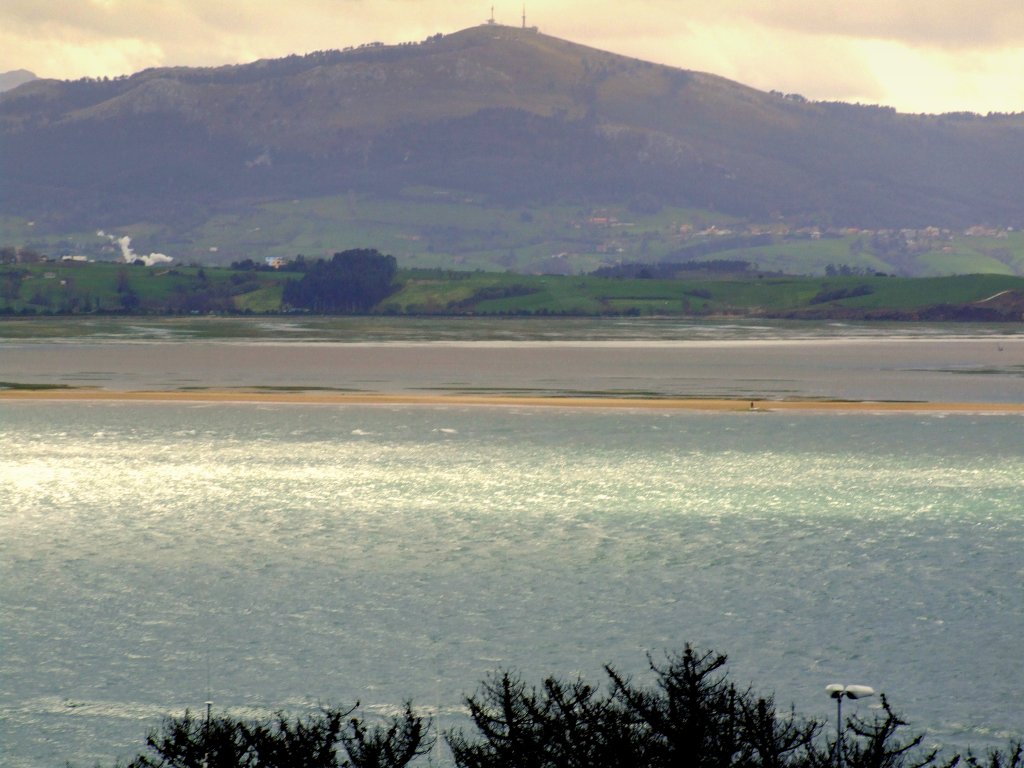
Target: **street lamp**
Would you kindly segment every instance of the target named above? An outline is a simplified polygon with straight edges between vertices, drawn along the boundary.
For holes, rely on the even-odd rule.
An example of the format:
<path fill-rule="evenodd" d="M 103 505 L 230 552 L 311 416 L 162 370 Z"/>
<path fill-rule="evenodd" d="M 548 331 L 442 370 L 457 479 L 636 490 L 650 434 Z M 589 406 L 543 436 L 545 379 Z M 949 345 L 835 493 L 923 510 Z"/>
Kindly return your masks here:
<path fill-rule="evenodd" d="M 209 700 L 205 701 L 206 711 L 206 717 L 204 731 L 204 735 L 205 753 L 204 757 L 203 768 L 208 768 L 209 764 L 210 738 L 211 711 L 213 702 Z"/>
<path fill-rule="evenodd" d="M 843 698 L 858 699 L 873 696 L 875 692 L 871 687 L 860 685 L 829 684 L 825 689 L 831 698 L 835 699 L 837 703 L 837 730 L 836 753 L 836 768 L 842 768 L 843 724 L 841 711 Z"/>

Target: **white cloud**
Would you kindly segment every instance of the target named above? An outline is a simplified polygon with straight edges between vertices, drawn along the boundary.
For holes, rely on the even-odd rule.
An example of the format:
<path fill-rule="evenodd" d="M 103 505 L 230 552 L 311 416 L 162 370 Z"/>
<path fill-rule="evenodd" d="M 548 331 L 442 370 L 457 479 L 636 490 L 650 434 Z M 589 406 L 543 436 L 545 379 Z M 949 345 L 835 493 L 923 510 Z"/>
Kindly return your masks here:
<path fill-rule="evenodd" d="M 863 39 L 881 39 L 928 47 L 949 48 L 1000 46 L 1024 43 L 1024 4 L 1017 0 L 841 0 L 672 0 L 630 0 L 626 2 L 598 4 L 577 0 L 545 4 L 539 15 L 544 18 L 553 5 L 552 20 L 560 26 L 575 23 L 589 32 L 604 35 L 640 31 L 670 35 L 682 25 L 744 28 L 751 25 L 774 31 Z"/>
<path fill-rule="evenodd" d="M 936 112 L 936 105 L 943 105 L 947 111 L 961 110 L 983 113 L 991 111 L 1014 112 L 1024 111 L 1024 79 L 1018 75 L 1024 72 L 1024 48 L 982 50 L 956 53 L 941 50 L 914 48 L 883 41 L 862 44 L 877 78 L 885 87 L 884 101 L 899 104 L 901 110 L 909 112 Z"/>

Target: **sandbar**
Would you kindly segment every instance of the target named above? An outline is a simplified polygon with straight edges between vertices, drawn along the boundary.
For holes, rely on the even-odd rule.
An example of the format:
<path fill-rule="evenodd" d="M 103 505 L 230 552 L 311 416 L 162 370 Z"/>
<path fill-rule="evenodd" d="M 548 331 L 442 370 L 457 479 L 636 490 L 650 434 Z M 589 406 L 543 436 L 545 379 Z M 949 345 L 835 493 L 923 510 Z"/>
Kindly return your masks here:
<path fill-rule="evenodd" d="M 747 399 L 650 397 L 574 396 L 545 396 L 490 394 L 428 394 L 397 392 L 340 392 L 317 390 L 271 391 L 256 389 L 223 389 L 127 391 L 83 388 L 56 389 L 0 389 L 0 401 L 86 401 L 247 404 L 465 406 L 517 407 L 604 408 L 629 409 L 752 412 L 759 413 L 781 411 L 870 412 L 1024 413 L 1024 403 L 928 402 L 904 401 L 856 401 L 817 399 Z"/>

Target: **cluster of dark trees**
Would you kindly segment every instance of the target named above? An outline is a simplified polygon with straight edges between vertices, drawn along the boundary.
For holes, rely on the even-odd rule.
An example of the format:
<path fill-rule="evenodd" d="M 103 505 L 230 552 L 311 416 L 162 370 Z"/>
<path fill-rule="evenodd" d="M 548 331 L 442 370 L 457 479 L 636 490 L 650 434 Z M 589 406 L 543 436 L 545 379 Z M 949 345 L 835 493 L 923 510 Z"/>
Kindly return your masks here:
<path fill-rule="evenodd" d="M 633 262 L 599 268 L 591 272 L 592 276 L 622 279 L 677 279 L 682 274 L 701 272 L 726 275 L 751 275 L 753 265 L 749 261 L 734 259 L 714 259 L 703 261 L 664 261 L 652 263 Z"/>
<path fill-rule="evenodd" d="M 820 291 L 807 302 L 811 305 L 821 304 L 848 298 L 869 295 L 875 291 L 870 285 L 863 284 L 855 286 Z"/>
<path fill-rule="evenodd" d="M 405 766 L 415 758 L 428 752 L 433 744 L 428 721 L 414 714 L 408 704 L 403 714 L 392 718 L 388 724 L 368 726 L 358 717 L 351 717 L 356 707 L 346 710 L 326 708 L 318 715 L 293 720 L 282 714 L 268 720 L 241 720 L 227 716 L 201 718 L 187 712 L 181 717 L 168 719 L 160 732 L 151 733 L 147 739 L 147 753 L 139 755 L 127 764 L 127 768 L 322 768 L 390 766 Z"/>
<path fill-rule="evenodd" d="M 842 735 L 826 736 L 823 722 L 800 718 L 792 709 L 779 713 L 773 699 L 736 687 L 727 677 L 725 656 L 687 646 L 682 653 L 668 655 L 663 663 L 650 662 L 655 684 L 642 687 L 609 666 L 606 692 L 582 680 L 546 679 L 540 687 L 531 687 L 509 672 L 494 675 L 466 703 L 474 730 L 456 729 L 444 734 L 455 768 L 785 768 L 954 768 L 1024 768 L 1024 750 L 1019 742 L 979 757 L 971 753 L 940 760 L 936 752 L 921 749 L 923 735 L 904 736 L 905 723 L 883 696 L 881 713 L 870 720 L 857 716 L 848 718 Z M 372 727 L 348 711 L 329 708 L 310 718 L 290 720 L 283 714 L 267 721 L 242 721 L 224 716 L 204 719 L 188 714 L 170 719 L 147 739 L 147 753 L 137 756 L 126 768 L 402 768 L 430 751 L 436 742 L 431 721 L 419 716 L 408 703 L 403 713 Z"/>
<path fill-rule="evenodd" d="M 332 260 L 307 262 L 303 276 L 298 280 L 288 282 L 283 288 L 282 303 L 286 309 L 297 309 L 320 313 L 359 313 L 368 311 L 397 289 L 394 282 L 397 271 L 397 262 L 394 256 L 380 254 L 376 249 L 355 249 L 333 254 Z"/>
<path fill-rule="evenodd" d="M 33 263 L 38 263 L 44 260 L 45 256 L 38 251 L 30 247 L 18 247 L 6 245 L 0 248 L 0 264 Z"/>

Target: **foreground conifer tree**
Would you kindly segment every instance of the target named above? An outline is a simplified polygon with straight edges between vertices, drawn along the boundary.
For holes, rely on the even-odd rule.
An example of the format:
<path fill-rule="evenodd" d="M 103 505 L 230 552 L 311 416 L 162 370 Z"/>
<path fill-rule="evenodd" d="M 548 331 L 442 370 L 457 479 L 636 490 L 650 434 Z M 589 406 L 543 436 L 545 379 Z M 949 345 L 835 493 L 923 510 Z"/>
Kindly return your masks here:
<path fill-rule="evenodd" d="M 993 751 L 982 758 L 956 755 L 941 763 L 937 752 L 922 750 L 923 735 L 905 737 L 906 723 L 882 696 L 882 712 L 870 720 L 858 717 L 849 718 L 840 740 L 824 738 L 823 723 L 799 717 L 792 708 L 780 715 L 771 696 L 757 696 L 749 689 L 738 689 L 728 678 L 725 655 L 698 651 L 687 645 L 681 653 L 668 655 L 664 663 L 649 661 L 654 684 L 642 687 L 609 665 L 606 694 L 580 679 L 569 683 L 550 677 L 538 688 L 532 688 L 510 673 L 495 675 L 466 701 L 476 732 L 461 730 L 446 734 L 457 768 L 834 768 L 839 764 L 846 768 L 949 768 L 965 763 L 967 768 L 1024 768 L 1021 745 L 1012 744 L 1008 752 Z"/>
<path fill-rule="evenodd" d="M 818 756 L 812 744 L 820 729 L 818 722 L 801 720 L 794 715 L 778 716 L 772 698 L 757 698 L 748 690 L 737 690 L 724 671 L 726 657 L 709 652 L 698 653 L 688 646 L 681 654 L 669 656 L 664 666 L 650 661 L 656 684 L 649 688 L 638 686 L 611 667 L 605 667 L 611 684 L 606 695 L 580 680 L 568 685 L 554 678 L 547 679 L 540 690 L 527 688 L 522 682 L 506 673 L 489 681 L 467 702 L 478 736 L 457 731 L 447 737 L 458 768 L 508 767 L 565 768 L 607 766 L 685 766 L 689 768 L 729 768 L 747 766 L 783 767 L 813 765 Z"/>
<path fill-rule="evenodd" d="M 445 735 L 456 768 L 836 768 L 1024 768 L 1024 749 L 1019 742 L 980 757 L 970 753 L 941 762 L 936 751 L 922 750 L 924 735 L 905 736 L 907 724 L 881 696 L 881 711 L 871 718 L 849 717 L 838 739 L 825 737 L 822 722 L 799 717 L 792 708 L 780 714 L 772 697 L 755 695 L 750 689 L 737 689 L 727 676 L 725 655 L 697 651 L 687 645 L 681 653 L 668 655 L 662 664 L 650 659 L 651 685 L 640 685 L 608 665 L 604 690 L 580 679 L 567 681 L 551 676 L 533 688 L 512 672 L 498 672 L 465 700 L 472 728 L 448 731 Z M 401 714 L 371 726 L 349 711 L 327 708 L 317 715 L 292 720 L 282 714 L 268 720 L 244 721 L 225 716 L 206 719 L 189 714 L 168 720 L 147 739 L 147 753 L 138 756 L 125 768 L 403 768 L 429 752 L 435 742 L 430 721 L 418 716 L 408 703 Z"/>
<path fill-rule="evenodd" d="M 151 733 L 147 740 L 148 753 L 140 755 L 127 764 L 126 768 L 403 768 L 418 756 L 430 751 L 434 739 L 428 735 L 431 724 L 413 713 L 408 703 L 402 715 L 393 717 L 386 723 L 368 726 L 359 718 L 351 716 L 358 705 L 350 709 L 324 708 L 320 714 L 292 720 L 282 713 L 269 720 L 241 720 L 226 716 L 204 719 L 187 712 L 182 716 L 165 720 L 161 731 Z"/>

